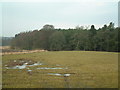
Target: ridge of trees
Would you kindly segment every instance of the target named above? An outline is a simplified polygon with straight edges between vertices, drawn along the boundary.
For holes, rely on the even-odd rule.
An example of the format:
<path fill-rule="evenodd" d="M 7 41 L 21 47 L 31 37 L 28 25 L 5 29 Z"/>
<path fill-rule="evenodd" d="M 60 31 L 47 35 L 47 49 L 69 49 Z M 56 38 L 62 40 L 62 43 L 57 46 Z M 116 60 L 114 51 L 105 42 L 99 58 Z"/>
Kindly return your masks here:
<path fill-rule="evenodd" d="M 52 51 L 70 50 L 77 50 L 94 51 L 104 51 L 119 52 L 120 50 L 118 47 L 120 47 L 120 43 L 119 41 L 120 37 L 119 33 L 120 31 L 120 27 L 114 27 L 114 23 L 110 22 L 109 26 L 105 25 L 101 28 L 97 29 L 96 30 L 94 24 L 93 26 L 92 24 L 90 29 L 86 28 L 85 30 L 83 26 L 81 27 L 78 26 L 74 29 L 55 29 L 53 25 L 44 25 L 42 29 L 40 30 L 36 30 L 27 32 L 23 32 L 15 35 L 15 37 L 13 38 L 11 46 L 12 48 L 23 49 L 29 50 L 34 49 L 42 49 Z"/>

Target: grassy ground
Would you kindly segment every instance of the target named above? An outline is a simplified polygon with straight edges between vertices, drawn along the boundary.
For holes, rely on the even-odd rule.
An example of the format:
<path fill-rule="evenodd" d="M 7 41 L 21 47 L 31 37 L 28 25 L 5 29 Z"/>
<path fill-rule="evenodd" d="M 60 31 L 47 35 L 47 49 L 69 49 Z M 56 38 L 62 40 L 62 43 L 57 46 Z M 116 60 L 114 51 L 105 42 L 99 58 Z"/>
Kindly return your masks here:
<path fill-rule="evenodd" d="M 51 52 L 53 51 L 49 52 L 43 52 L 35 53 L 11 55 L 5 55 L 4 54 L 2 64 L 3 62 L 3 88 L 117 88 L 118 86 L 118 53 L 110 52 L 105 52 L 85 51 L 59 51 Z M 29 68 L 32 70 L 33 70 L 30 75 L 27 71 L 27 69 L 20 69 L 22 70 L 14 69 L 6 69 L 5 66 L 8 62 L 13 60 L 17 60 L 18 59 L 24 59 L 36 61 L 39 61 L 45 64 L 43 65 L 31 67 Z M 46 73 L 75 73 L 73 74 L 72 74 L 68 77 L 50 75 Z M 50 70 L 52 69 L 47 70 L 41 69 L 35 69 L 38 67 L 67 67 L 68 69 L 56 69 Z M 56 66 L 56 64 L 58 64 L 61 66 Z"/>

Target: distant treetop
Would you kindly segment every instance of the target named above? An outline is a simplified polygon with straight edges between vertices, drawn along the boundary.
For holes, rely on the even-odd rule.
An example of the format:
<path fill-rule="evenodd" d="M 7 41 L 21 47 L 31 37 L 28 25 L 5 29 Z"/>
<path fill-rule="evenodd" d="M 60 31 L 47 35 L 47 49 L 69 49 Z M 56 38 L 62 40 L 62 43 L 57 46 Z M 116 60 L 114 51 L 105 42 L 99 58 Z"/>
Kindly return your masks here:
<path fill-rule="evenodd" d="M 54 30 L 54 26 L 52 25 L 47 24 L 43 26 L 42 30 Z"/>

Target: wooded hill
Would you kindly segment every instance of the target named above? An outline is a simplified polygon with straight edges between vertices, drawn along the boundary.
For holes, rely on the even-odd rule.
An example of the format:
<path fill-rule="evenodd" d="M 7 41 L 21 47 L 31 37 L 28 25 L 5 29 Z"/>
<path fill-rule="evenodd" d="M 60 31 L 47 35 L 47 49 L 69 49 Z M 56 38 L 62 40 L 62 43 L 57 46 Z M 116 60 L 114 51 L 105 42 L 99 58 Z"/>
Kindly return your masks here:
<path fill-rule="evenodd" d="M 31 50 L 32 49 L 41 49 L 53 51 L 57 51 L 66 50 L 64 51 L 71 50 L 77 50 L 94 51 L 111 51 L 116 52 L 120 51 L 120 49 L 117 47 L 120 47 L 120 41 L 119 43 L 120 35 L 118 35 L 120 31 L 120 27 L 114 27 L 114 23 L 111 22 L 109 25 L 105 25 L 101 28 L 97 29 L 96 30 L 94 24 L 93 26 L 92 24 L 90 29 L 86 29 L 82 27 L 77 26 L 75 29 L 55 29 L 53 25 L 47 25 L 43 26 L 43 28 L 39 30 L 36 30 L 27 32 L 23 32 L 15 35 L 15 36 L 12 41 L 12 48 L 21 49 Z"/>

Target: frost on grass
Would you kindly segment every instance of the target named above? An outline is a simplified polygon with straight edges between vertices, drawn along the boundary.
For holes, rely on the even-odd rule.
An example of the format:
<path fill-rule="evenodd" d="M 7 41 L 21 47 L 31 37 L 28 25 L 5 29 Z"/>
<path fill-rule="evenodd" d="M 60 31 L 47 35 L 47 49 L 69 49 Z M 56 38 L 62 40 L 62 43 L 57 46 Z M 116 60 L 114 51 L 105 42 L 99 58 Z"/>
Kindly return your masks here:
<path fill-rule="evenodd" d="M 47 73 L 50 75 L 62 76 L 67 77 L 71 75 L 72 74 L 66 74 L 54 73 Z"/>
<path fill-rule="evenodd" d="M 36 69 L 67 69 L 67 68 L 55 67 L 41 67 L 39 68 Z"/>
<path fill-rule="evenodd" d="M 23 60 L 19 59 L 21 60 L 15 60 L 11 61 L 7 64 L 5 66 L 6 69 L 24 69 L 28 66 L 33 66 L 42 65 L 42 63 L 29 60 Z"/>
<path fill-rule="evenodd" d="M 7 64 L 5 66 L 6 69 L 23 69 L 27 68 L 28 70 L 28 66 L 31 67 L 29 66 L 34 66 L 43 65 L 43 63 L 33 61 L 29 60 L 25 60 L 21 59 L 23 60 L 19 59 L 21 60 L 13 60 L 11 61 Z M 35 69 L 66 69 L 68 68 L 56 67 L 39 67 L 37 68 Z M 58 65 L 59 67 L 59 64 Z"/>

